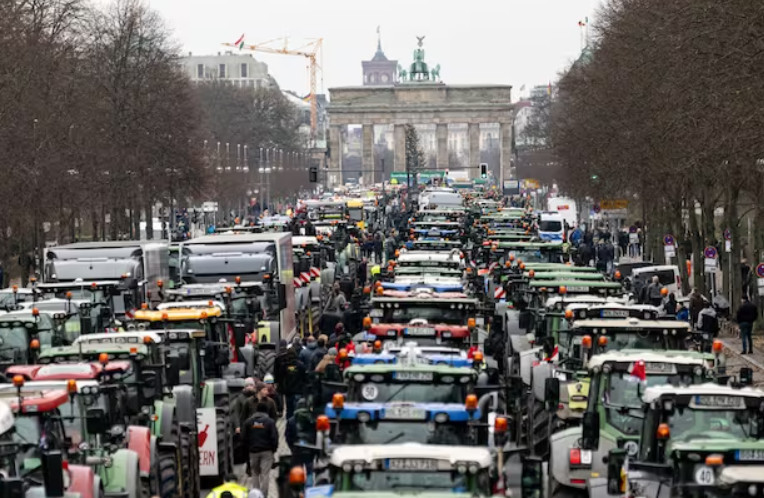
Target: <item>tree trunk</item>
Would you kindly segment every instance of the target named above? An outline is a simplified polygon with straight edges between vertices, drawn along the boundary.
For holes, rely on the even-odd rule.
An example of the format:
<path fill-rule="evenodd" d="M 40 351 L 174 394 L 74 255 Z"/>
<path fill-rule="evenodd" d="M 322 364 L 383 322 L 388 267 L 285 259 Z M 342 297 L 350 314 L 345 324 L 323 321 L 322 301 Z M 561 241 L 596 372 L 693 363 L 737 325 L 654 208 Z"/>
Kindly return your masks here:
<path fill-rule="evenodd" d="M 701 294 L 705 294 L 706 288 L 703 270 L 703 262 L 702 258 L 703 244 L 703 239 L 699 229 L 698 218 L 694 200 L 690 200 L 688 209 L 690 225 L 690 235 L 692 246 L 692 262 L 693 286 L 698 289 Z"/>

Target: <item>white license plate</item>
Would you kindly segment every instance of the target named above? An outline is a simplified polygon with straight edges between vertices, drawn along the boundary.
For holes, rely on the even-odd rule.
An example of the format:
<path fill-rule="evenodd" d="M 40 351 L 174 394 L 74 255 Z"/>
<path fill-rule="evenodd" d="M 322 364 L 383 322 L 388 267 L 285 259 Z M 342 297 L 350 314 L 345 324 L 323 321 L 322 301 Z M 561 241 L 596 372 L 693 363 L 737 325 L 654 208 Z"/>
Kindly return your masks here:
<path fill-rule="evenodd" d="M 426 411 L 422 408 L 402 406 L 392 406 L 385 408 L 384 419 L 416 420 L 424 420 L 426 417 Z"/>
<path fill-rule="evenodd" d="M 374 318 L 375 317 L 381 317 L 384 315 L 384 311 L 380 309 L 373 309 L 371 310 L 370 311 L 370 317 Z"/>
<path fill-rule="evenodd" d="M 434 471 L 438 469 L 437 460 L 425 459 L 399 459 L 389 459 L 387 467 L 389 470 L 398 471 Z"/>
<path fill-rule="evenodd" d="M 435 335 L 435 329 L 430 327 L 408 327 L 406 330 L 406 335 L 413 336 L 430 336 Z"/>
<path fill-rule="evenodd" d="M 567 286 L 566 288 L 567 292 L 588 292 L 589 288 L 585 286 Z"/>
<path fill-rule="evenodd" d="M 477 317 L 476 320 L 476 325 L 483 326 L 485 322 L 485 321 L 483 317 Z"/>
<path fill-rule="evenodd" d="M 433 381 L 433 372 L 395 372 L 393 377 L 397 380 L 406 381 Z"/>
<path fill-rule="evenodd" d="M 602 310 L 601 314 L 602 318 L 629 318 L 629 312 L 625 310 Z"/>
<path fill-rule="evenodd" d="M 736 450 L 735 456 L 737 461 L 764 461 L 764 450 L 742 449 L 744 450 Z"/>

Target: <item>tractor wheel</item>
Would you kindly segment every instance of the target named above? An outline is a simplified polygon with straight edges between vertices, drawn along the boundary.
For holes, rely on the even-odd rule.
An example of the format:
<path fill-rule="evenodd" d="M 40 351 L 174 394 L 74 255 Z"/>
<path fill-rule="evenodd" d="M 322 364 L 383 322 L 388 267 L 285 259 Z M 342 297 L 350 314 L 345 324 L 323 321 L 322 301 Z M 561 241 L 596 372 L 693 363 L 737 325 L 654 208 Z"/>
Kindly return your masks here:
<path fill-rule="evenodd" d="M 257 369 L 257 374 L 258 378 L 263 379 L 267 373 L 273 374 L 274 369 L 274 365 L 276 357 L 276 352 L 272 350 L 260 350 L 258 354 L 258 358 L 256 367 Z"/>
<path fill-rule="evenodd" d="M 217 443 L 219 456 L 218 461 L 219 466 L 218 477 L 221 485 L 225 481 L 225 477 L 232 472 L 232 465 L 233 453 L 230 422 L 230 399 L 228 394 L 215 397 L 216 419 Z"/>
<path fill-rule="evenodd" d="M 200 484 L 199 465 L 198 442 L 194 436 L 195 432 L 193 429 L 186 426 L 180 426 L 180 436 L 181 470 L 180 474 L 183 484 L 183 498 L 198 498 L 200 494 Z"/>
<path fill-rule="evenodd" d="M 176 456 L 173 452 L 164 452 L 159 454 L 158 460 L 158 485 L 157 496 L 160 498 L 179 498 L 178 479 L 178 470 Z"/>

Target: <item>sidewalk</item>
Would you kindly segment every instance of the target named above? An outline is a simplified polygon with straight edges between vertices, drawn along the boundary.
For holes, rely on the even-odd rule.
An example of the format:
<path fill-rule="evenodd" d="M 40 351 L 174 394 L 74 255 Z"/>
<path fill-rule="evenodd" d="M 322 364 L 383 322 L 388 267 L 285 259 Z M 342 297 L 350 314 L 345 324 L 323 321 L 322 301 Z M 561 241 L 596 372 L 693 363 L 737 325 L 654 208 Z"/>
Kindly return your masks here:
<path fill-rule="evenodd" d="M 742 340 L 738 337 L 726 337 L 720 338 L 725 346 L 724 353 L 727 358 L 727 363 L 728 373 L 735 375 L 740 367 L 749 367 L 753 369 L 754 375 L 754 385 L 759 386 L 764 385 L 764 337 L 760 336 L 753 336 L 753 353 L 749 355 L 742 355 Z"/>

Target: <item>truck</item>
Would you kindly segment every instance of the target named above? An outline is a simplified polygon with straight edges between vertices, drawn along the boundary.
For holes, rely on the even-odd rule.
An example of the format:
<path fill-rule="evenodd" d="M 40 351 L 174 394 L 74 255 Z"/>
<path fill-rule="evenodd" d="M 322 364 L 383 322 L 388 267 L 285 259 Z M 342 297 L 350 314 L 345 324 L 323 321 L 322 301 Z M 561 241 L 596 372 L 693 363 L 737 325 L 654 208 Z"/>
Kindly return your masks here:
<path fill-rule="evenodd" d="M 266 314 L 260 325 L 266 332 L 258 332 L 259 337 L 266 336 L 266 342 L 275 345 L 282 339 L 290 340 L 296 335 L 296 306 L 295 301 L 292 233 L 269 233 L 221 235 L 209 235 L 186 241 L 181 244 L 181 277 L 184 283 L 219 283 L 223 280 L 229 282 L 238 279 L 242 282 L 260 282 L 276 291 L 271 294 L 277 305 L 263 308 Z"/>
<path fill-rule="evenodd" d="M 104 241 L 100 242 L 81 242 L 48 248 L 44 253 L 42 279 L 44 283 L 80 282 L 86 285 L 91 281 L 120 280 L 120 295 L 114 298 L 114 314 L 120 319 L 129 318 L 134 310 L 139 309 L 142 303 L 148 301 L 150 295 L 155 295 L 159 289 L 156 282 L 169 280 L 169 243 L 165 241 Z"/>

